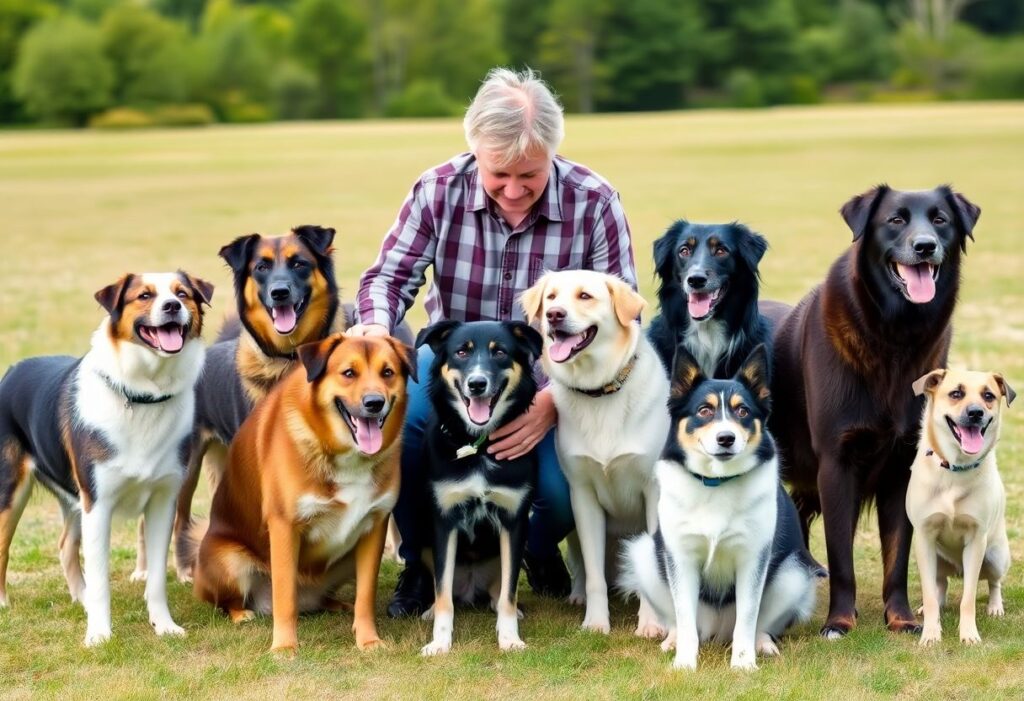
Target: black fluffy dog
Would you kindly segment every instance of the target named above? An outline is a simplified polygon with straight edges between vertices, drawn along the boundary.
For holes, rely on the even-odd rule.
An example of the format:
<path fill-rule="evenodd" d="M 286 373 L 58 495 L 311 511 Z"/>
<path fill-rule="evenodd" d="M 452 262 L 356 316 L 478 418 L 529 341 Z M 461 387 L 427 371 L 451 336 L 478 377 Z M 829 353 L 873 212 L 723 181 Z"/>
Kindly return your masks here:
<path fill-rule="evenodd" d="M 436 355 L 426 380 L 434 411 L 425 429 L 424 444 L 434 527 L 433 551 L 435 586 L 433 641 L 421 649 L 424 655 L 442 654 L 450 651 L 454 618 L 453 599 L 474 603 L 487 594 L 497 611 L 498 642 L 502 651 L 524 648 L 518 632 L 517 583 L 528 530 L 528 514 L 538 469 L 535 453 L 500 462 L 486 453 L 485 446 L 490 432 L 525 412 L 532 402 L 538 388 L 530 368 L 541 352 L 543 341 L 539 333 L 523 322 L 472 322 L 443 321 L 419 332 L 416 347 L 428 344 Z"/>
<path fill-rule="evenodd" d="M 770 357 L 772 334 L 770 324 L 758 311 L 758 264 L 769 246 L 764 238 L 741 224 L 695 224 L 679 219 L 654 244 L 654 259 L 660 283 L 658 291 L 660 311 L 648 330 L 648 335 L 667 370 L 671 370 L 676 347 L 682 344 L 698 362 L 705 376 L 719 379 L 732 377 L 755 346 L 764 344 Z"/>

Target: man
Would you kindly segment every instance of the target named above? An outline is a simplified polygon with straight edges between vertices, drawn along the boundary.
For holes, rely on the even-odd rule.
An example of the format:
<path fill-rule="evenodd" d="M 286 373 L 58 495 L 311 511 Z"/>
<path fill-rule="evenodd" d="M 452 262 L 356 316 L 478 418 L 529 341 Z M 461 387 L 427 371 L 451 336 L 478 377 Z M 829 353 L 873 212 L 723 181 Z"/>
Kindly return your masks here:
<path fill-rule="evenodd" d="M 378 259 L 362 276 L 357 298 L 360 323 L 349 332 L 380 336 L 389 333 L 404 316 L 424 281 L 426 267 L 433 265 L 433 281 L 425 302 L 431 323 L 448 318 L 462 321 L 523 319 L 517 298 L 547 270 L 586 268 L 618 275 L 635 287 L 636 278 L 629 230 L 617 193 L 606 181 L 586 168 L 555 155 L 564 135 L 563 109 L 546 85 L 530 69 L 520 73 L 498 67 L 489 73 L 465 115 L 464 128 L 470 151 L 424 173 L 412 188 L 382 246 Z M 571 584 L 557 545 L 573 528 L 568 486 L 558 464 L 552 430 L 557 418 L 550 390 L 541 389 L 530 411 L 491 434 L 488 452 L 500 459 L 515 458 L 537 448 L 540 467 L 524 564 L 531 587 L 540 595 L 567 596 Z M 393 617 L 418 614 L 433 602 L 433 582 L 421 559 L 422 546 L 429 543 L 431 530 L 424 502 L 427 498 L 420 458 L 423 429 L 430 408 L 423 384 L 409 384 L 410 400 L 403 443 L 401 492 L 394 514 L 402 540 L 399 553 L 407 563 L 387 611 Z M 432 355 L 425 345 L 417 357 L 421 380 L 427 375 Z"/>

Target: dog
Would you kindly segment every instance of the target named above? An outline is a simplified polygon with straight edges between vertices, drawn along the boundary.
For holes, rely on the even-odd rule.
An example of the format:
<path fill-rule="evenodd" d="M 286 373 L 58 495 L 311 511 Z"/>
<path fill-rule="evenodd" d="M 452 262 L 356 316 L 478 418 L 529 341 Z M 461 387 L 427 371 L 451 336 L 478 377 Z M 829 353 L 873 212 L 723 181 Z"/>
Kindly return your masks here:
<path fill-rule="evenodd" d="M 297 613 L 335 608 L 338 588 L 355 577 L 356 595 L 353 626 L 357 647 L 365 650 L 381 644 L 375 626 L 374 603 L 388 517 L 398 496 L 400 441 L 407 403 L 406 380 L 416 375 L 410 349 L 392 338 L 347 337 L 339 333 L 298 348 L 300 365 L 287 375 L 247 417 L 230 445 L 227 469 L 214 494 L 208 524 L 198 523 L 189 531 L 187 557 L 194 562 L 194 594 L 225 611 L 236 624 L 260 614 L 273 614 L 273 650 L 294 655 L 298 647 Z"/>
<path fill-rule="evenodd" d="M 906 496 L 906 511 L 915 531 L 914 546 L 921 577 L 924 623 L 919 644 L 929 646 L 941 640 L 940 608 L 945 604 L 948 576 L 962 576 L 964 581 L 959 632 L 962 643 L 971 644 L 980 642 L 975 616 L 975 601 L 979 578 L 984 575 L 989 587 L 988 615 L 1002 616 L 1004 612 L 1000 585 L 1010 566 L 1010 552 L 1005 521 L 1006 495 L 997 469 L 995 449 L 1000 430 L 1001 398 L 1010 406 L 1016 394 L 1000 374 L 938 369 L 915 381 L 913 391 L 927 400 L 921 423 L 921 437 Z"/>
<path fill-rule="evenodd" d="M 768 247 L 765 238 L 741 224 L 695 224 L 679 219 L 654 244 L 654 259 L 659 283 L 658 294 L 660 313 L 651 322 L 647 334 L 667 370 L 671 369 L 676 349 L 680 343 L 697 359 L 705 376 L 723 379 L 732 377 L 755 346 L 764 344 L 770 351 L 772 334 L 769 322 L 758 311 L 759 276 L 758 265 Z"/>
<path fill-rule="evenodd" d="M 905 511 L 906 490 L 917 444 L 922 402 L 906 389 L 927 371 L 945 365 L 952 331 L 951 322 L 960 282 L 961 262 L 981 209 L 948 187 L 906 192 L 880 185 L 848 201 L 840 210 L 853 235 L 853 244 L 833 263 L 823 284 L 811 291 L 799 304 L 776 320 L 772 382 L 775 407 L 769 424 L 780 448 L 784 478 L 789 484 L 807 536 L 812 519 L 822 513 L 828 557 L 830 604 L 822 635 L 835 640 L 853 629 L 856 617 L 853 542 L 856 524 L 864 506 L 874 500 L 877 510 L 882 552 L 884 617 L 889 630 L 915 632 L 920 630 L 907 600 L 907 575 L 912 528 Z"/>
<path fill-rule="evenodd" d="M 578 543 L 570 539 L 570 561 L 575 564 L 582 555 L 584 578 L 575 566 L 571 603 L 587 605 L 582 628 L 608 634 L 610 630 L 606 568 L 607 539 L 653 531 L 657 524 L 657 491 L 652 472 L 669 431 L 667 372 L 636 321 L 646 301 L 622 280 L 599 272 L 573 270 L 547 273 L 520 297 L 529 322 L 539 321 L 545 345 L 541 363 L 549 378 L 558 415 L 556 449 L 569 485 Z M 645 599 L 641 597 L 636 635 L 660 638 L 666 631 Z"/>
<path fill-rule="evenodd" d="M 491 432 L 524 413 L 533 401 L 538 387 L 531 368 L 542 352 L 543 340 L 538 332 L 522 321 L 474 322 L 442 321 L 422 330 L 417 337 L 417 347 L 427 344 L 435 354 L 427 387 L 434 411 L 425 427 L 424 446 L 434 531 L 433 548 L 435 603 L 426 615 L 433 618 L 433 640 L 421 649 L 425 657 L 449 652 L 452 642 L 455 598 L 472 605 L 482 597 L 488 597 L 497 613 L 498 644 L 501 650 L 525 649 L 518 630 L 517 584 L 526 542 L 531 496 L 537 481 L 538 462 L 533 452 L 515 459 L 497 460 L 483 449 Z"/>
<path fill-rule="evenodd" d="M 165 568 L 177 494 L 188 458 L 195 403 L 194 387 L 203 367 L 205 349 L 201 339 L 204 306 L 211 302 L 213 285 L 181 271 L 174 273 L 129 274 L 94 294 L 107 315 L 92 336 L 90 350 L 81 358 L 54 356 L 27 359 L 11 367 L 0 383 L 0 606 L 7 606 L 6 575 L 10 543 L 34 481 L 39 481 L 59 500 L 64 520 L 59 556 L 73 601 L 82 601 L 87 613 L 86 646 L 95 646 L 111 638 L 109 566 L 111 521 L 115 513 L 144 514 L 151 525 L 145 536 L 158 572 Z M 153 576 L 144 589 L 151 624 L 158 635 L 185 635 L 168 611 L 165 577 Z M 84 542 L 84 576 L 78 559 Z"/>
<path fill-rule="evenodd" d="M 660 492 L 657 531 L 629 541 L 624 549 L 623 586 L 627 591 L 644 595 L 664 621 L 671 621 L 663 650 L 676 649 L 674 668 L 696 669 L 699 641 L 732 642 L 732 668 L 756 669 L 756 653 L 779 655 L 776 641 L 792 623 L 807 620 L 813 611 L 817 578 L 825 574 L 804 546 L 797 510 L 780 483 L 777 451 L 765 424 L 770 411 L 767 350 L 759 344 L 730 380 L 707 379 L 699 362 L 681 345 L 672 371 L 670 409 L 673 424 L 656 472 Z"/>

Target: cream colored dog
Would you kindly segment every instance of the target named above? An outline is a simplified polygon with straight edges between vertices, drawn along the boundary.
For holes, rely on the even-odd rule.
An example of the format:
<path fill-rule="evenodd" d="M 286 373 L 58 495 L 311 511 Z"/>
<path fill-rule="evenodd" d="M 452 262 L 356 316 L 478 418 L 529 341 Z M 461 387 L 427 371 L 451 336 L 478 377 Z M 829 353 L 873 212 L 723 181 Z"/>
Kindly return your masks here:
<path fill-rule="evenodd" d="M 997 470 L 995 448 L 999 436 L 1001 397 L 1009 405 L 1016 395 L 1000 374 L 940 369 L 928 373 L 913 384 L 914 393 L 927 395 L 917 456 L 913 464 L 906 500 L 907 513 L 915 529 L 914 545 L 922 586 L 924 622 L 920 645 L 931 645 L 941 640 L 940 608 L 944 605 L 949 575 L 963 575 L 964 583 L 960 611 L 960 640 L 968 645 L 981 641 L 976 625 L 975 604 L 979 578 L 984 575 L 989 587 L 988 615 L 1003 616 L 1001 582 L 1011 563 L 1005 521 L 1005 491 Z"/>
<path fill-rule="evenodd" d="M 667 406 L 669 383 L 665 369 L 636 321 L 646 302 L 623 280 L 601 273 L 577 270 L 547 273 L 521 297 L 529 321 L 539 320 L 545 344 L 542 362 L 550 380 L 558 417 L 556 444 L 560 462 L 568 482 L 579 544 L 570 539 L 571 563 L 581 551 L 586 586 L 575 567 L 572 603 L 587 605 L 583 629 L 610 633 L 606 553 L 609 539 L 656 530 L 658 494 L 652 471 L 668 435 L 670 422 Z M 637 635 L 662 638 L 667 632 L 646 600 L 641 598 Z"/>

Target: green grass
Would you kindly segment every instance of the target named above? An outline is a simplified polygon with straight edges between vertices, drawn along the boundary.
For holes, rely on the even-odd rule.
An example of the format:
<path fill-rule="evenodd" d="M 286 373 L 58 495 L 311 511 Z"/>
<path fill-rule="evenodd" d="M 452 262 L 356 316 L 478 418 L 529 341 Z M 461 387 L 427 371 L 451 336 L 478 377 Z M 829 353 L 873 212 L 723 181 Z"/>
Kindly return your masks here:
<path fill-rule="evenodd" d="M 764 661 L 756 674 L 732 673 L 724 647 L 704 648 L 696 674 L 673 673 L 657 645 L 631 636 L 633 605 L 613 604 L 613 634 L 607 638 L 579 631 L 581 611 L 522 592 L 524 654 L 498 654 L 492 614 L 459 611 L 453 653 L 445 659 L 420 659 L 418 650 L 430 637 L 429 623 L 379 618 L 388 649 L 363 655 L 354 649 L 350 613 L 315 616 L 300 620 L 300 655 L 289 663 L 267 654 L 271 636 L 269 619 L 236 628 L 174 581 L 169 585 L 172 612 L 189 633 L 184 640 L 157 639 L 148 627 L 140 584 L 128 582 L 134 556 L 132 521 L 117 523 L 112 569 L 114 641 L 96 650 L 83 649 L 84 611 L 69 602 L 56 553 L 60 514 L 52 498 L 39 489 L 26 512 L 13 543 L 9 583 L 12 609 L 0 612 L 0 695 L 4 698 L 336 698 L 830 698 L 1024 698 L 1024 537 L 1024 461 L 1020 407 L 1006 414 L 999 462 L 1008 493 L 1008 524 L 1015 561 L 1005 587 L 1007 617 L 997 621 L 978 615 L 984 643 L 971 649 L 957 642 L 955 610 L 944 615 L 945 640 L 936 649 L 918 649 L 915 637 L 890 635 L 882 628 L 880 555 L 873 513 L 864 517 L 856 539 L 860 621 L 845 640 L 828 643 L 817 636 L 828 594 L 823 586 L 816 618 L 784 639 L 782 659 Z M 101 314 L 91 294 L 124 272 L 182 267 L 219 285 L 211 318 L 215 327 L 230 306 L 230 278 L 215 251 L 234 237 L 252 231 L 278 233 L 303 222 L 337 227 L 337 270 L 348 298 L 417 174 L 463 148 L 457 120 L 283 125 L 130 133 L 37 132 L 0 134 L 0 220 L 4 251 L 0 288 L 0 369 L 29 354 L 83 353 Z M 766 235 L 772 245 L 762 264 L 765 296 L 793 302 L 822 278 L 830 262 L 851 240 L 837 210 L 846 199 L 881 181 L 906 189 L 951 182 L 984 209 L 967 257 L 951 361 L 1000 372 L 1024 391 L 1024 291 L 1018 230 L 1024 218 L 1024 104 L 863 106 L 570 118 L 563 152 L 608 177 L 619 188 L 633 230 L 643 293 L 653 301 L 651 242 L 678 216 L 703 221 L 742 220 Z M 398 570 L 386 562 L 378 601 L 381 612 Z M 911 565 L 911 599 L 920 598 L 915 565 Z M 820 529 L 811 547 L 824 560 Z M 410 320 L 424 321 L 418 307 Z"/>

